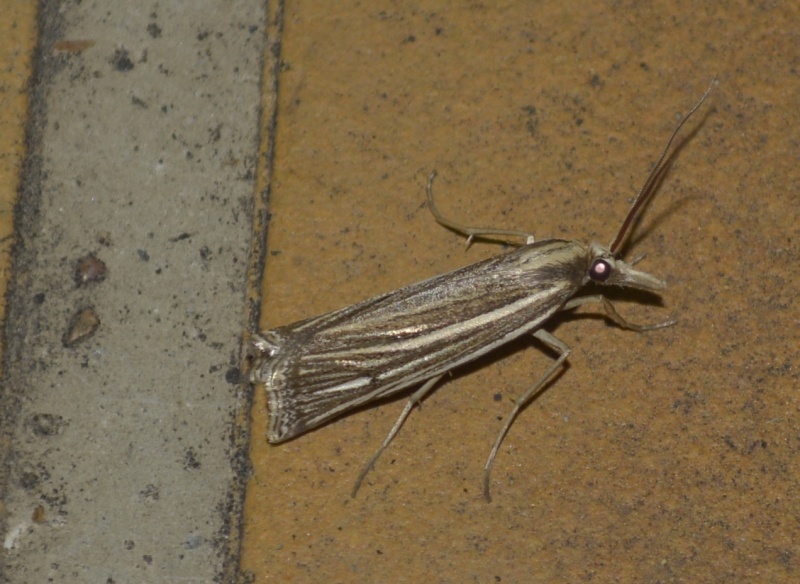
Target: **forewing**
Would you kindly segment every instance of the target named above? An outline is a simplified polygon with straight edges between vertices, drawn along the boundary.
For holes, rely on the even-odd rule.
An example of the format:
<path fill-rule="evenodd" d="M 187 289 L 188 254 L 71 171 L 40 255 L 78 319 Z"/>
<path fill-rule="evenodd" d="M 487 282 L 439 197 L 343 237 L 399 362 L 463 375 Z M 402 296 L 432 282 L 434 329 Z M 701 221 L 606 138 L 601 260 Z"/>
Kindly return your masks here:
<path fill-rule="evenodd" d="M 577 242 L 550 240 L 528 246 L 324 315 L 268 331 L 262 337 L 263 358 L 254 368 L 253 381 L 265 383 L 270 403 L 269 441 L 279 442 L 293 437 L 357 406 L 386 396 L 450 370 L 536 328 L 563 305 L 581 285 L 585 269 L 586 247 Z"/>

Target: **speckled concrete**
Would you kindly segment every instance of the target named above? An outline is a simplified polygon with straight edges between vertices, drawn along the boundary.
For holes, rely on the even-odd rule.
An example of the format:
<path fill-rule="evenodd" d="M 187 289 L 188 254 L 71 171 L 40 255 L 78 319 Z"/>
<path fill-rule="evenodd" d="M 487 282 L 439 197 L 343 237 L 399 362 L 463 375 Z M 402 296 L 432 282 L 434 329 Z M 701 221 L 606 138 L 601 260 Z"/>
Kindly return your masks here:
<path fill-rule="evenodd" d="M 16 242 L 6 330 L 3 413 L 5 441 L 3 582 L 205 582 L 231 580 L 236 571 L 241 493 L 248 469 L 241 456 L 249 393 L 239 382 L 241 336 L 248 327 L 247 282 L 259 137 L 259 119 L 266 16 L 264 3 L 44 3 L 39 17 L 41 34 L 32 85 L 27 157 L 16 213 Z M 83 332 L 70 328 L 83 323 Z"/>
<path fill-rule="evenodd" d="M 30 127 L 31 148 L 18 214 L 13 295 L 9 296 L 3 402 L 5 577 L 9 582 L 785 582 L 798 579 L 799 358 L 798 8 L 791 3 L 193 3 L 140 5 L 126 11 L 114 5 L 60 4 L 61 13 L 47 11 Z M 237 384 L 241 336 L 256 313 L 261 286 L 253 283 L 265 266 L 263 328 L 327 311 L 503 251 L 485 243 L 463 252 L 463 240 L 438 226 L 424 208 L 424 178 L 438 169 L 438 201 L 449 217 L 474 224 L 532 230 L 538 237 L 591 238 L 607 243 L 681 113 L 691 106 L 715 75 L 720 77 L 707 106 L 692 122 L 679 152 L 627 250 L 628 258 L 647 252 L 641 267 L 665 279 L 669 287 L 658 297 L 619 293 L 613 297 L 623 315 L 641 323 L 675 316 L 677 326 L 641 335 L 605 326 L 589 306 L 551 325 L 555 334 L 573 348 L 569 368 L 517 419 L 501 449 L 492 478 L 494 503 L 481 498 L 482 465 L 508 406 L 553 359 L 535 343 L 520 342 L 453 374 L 411 416 L 354 501 L 348 497 L 361 465 L 378 445 L 402 408 L 403 398 L 350 415 L 281 446 L 265 442 L 266 404 L 263 392 L 255 393 L 250 457 L 252 478 L 246 491 L 242 553 L 238 555 L 241 483 L 250 470 L 242 455 L 247 436 L 247 388 Z M 68 349 L 63 346 L 65 329 L 79 309 L 93 307 L 101 323 L 93 335 Z M 73 272 L 78 259 L 92 253 L 109 267 L 104 280 L 77 287 Z M 269 241 L 264 241 L 265 194 L 270 193 Z M 277 135 L 268 130 L 277 96 Z M 277 61 L 281 71 L 277 86 L 269 75 Z"/>

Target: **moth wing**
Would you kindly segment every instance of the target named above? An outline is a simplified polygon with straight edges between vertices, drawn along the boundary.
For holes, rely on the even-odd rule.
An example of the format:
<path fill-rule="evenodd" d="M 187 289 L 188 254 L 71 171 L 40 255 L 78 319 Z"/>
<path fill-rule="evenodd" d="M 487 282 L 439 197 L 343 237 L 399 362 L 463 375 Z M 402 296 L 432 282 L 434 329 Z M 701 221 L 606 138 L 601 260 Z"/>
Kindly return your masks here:
<path fill-rule="evenodd" d="M 520 248 L 516 250 L 330 313 L 271 330 L 256 339 L 256 347 L 262 356 L 251 377 L 254 382 L 264 383 L 268 396 L 270 412 L 268 439 L 274 443 L 285 441 L 360 405 L 382 398 L 446 372 L 538 327 L 567 301 L 581 284 L 584 264 L 572 260 L 586 250 L 577 242 L 549 240 Z"/>

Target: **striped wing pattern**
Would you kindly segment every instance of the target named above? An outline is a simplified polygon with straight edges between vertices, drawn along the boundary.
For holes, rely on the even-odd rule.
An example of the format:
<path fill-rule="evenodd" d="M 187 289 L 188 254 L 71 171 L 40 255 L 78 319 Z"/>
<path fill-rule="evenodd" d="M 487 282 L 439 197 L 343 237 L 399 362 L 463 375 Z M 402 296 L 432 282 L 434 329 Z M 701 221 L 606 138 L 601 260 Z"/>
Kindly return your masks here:
<path fill-rule="evenodd" d="M 264 353 L 254 368 L 253 381 L 265 383 L 270 406 L 269 441 L 275 443 L 289 439 L 362 404 L 384 397 L 448 371 L 538 327 L 569 300 L 585 281 L 587 248 L 582 242 L 549 240 L 524 246 L 512 251 L 327 314 L 271 330 L 262 334 L 256 346 Z"/>

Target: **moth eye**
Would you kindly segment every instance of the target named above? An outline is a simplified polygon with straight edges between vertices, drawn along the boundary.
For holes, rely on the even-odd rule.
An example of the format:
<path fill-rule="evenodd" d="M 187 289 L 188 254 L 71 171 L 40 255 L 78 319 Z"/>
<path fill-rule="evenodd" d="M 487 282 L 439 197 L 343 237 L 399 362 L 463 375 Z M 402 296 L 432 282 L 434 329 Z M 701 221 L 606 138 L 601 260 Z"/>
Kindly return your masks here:
<path fill-rule="evenodd" d="M 604 282 L 610 277 L 612 269 L 610 263 L 603 259 L 596 259 L 593 263 L 589 271 L 589 275 L 592 280 L 599 282 Z"/>

